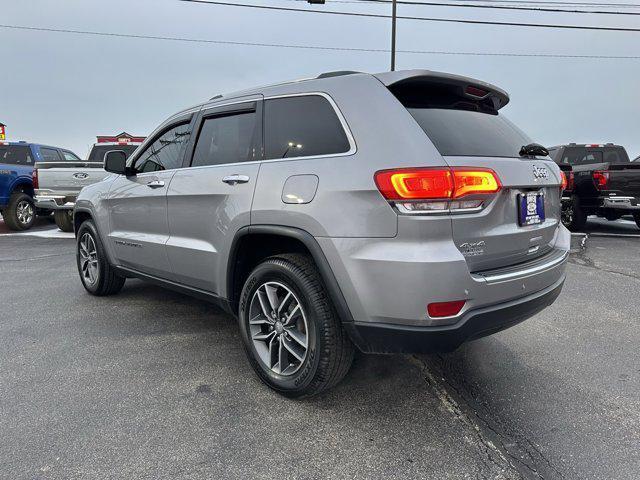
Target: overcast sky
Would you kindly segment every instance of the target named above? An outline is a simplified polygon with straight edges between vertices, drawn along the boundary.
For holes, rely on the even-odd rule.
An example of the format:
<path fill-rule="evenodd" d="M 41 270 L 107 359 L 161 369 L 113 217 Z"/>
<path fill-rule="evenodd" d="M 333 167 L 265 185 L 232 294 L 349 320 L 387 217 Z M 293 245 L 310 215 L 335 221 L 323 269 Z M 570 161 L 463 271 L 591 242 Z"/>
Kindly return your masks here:
<path fill-rule="evenodd" d="M 384 71 L 389 69 L 389 53 L 329 51 L 249 46 L 238 46 L 16 30 L 0 27 L 0 122 L 7 124 L 8 139 L 45 143 L 68 147 L 84 158 L 96 135 L 116 134 L 124 130 L 135 135 L 146 135 L 171 113 L 221 93 L 335 70 Z M 631 156 L 640 155 L 640 60 L 525 58 L 399 53 L 396 69 L 424 68 L 471 76 L 496 84 L 509 92 L 512 101 L 503 112 L 537 141 L 548 146 L 571 142 L 615 142 L 626 146 Z M 232 41 L 378 49 L 389 49 L 390 22 L 384 19 L 282 12 L 181 2 L 176 0 L 0 0 L 0 24 L 117 33 Z M 640 56 L 640 33 L 620 33 L 453 24 L 400 20 L 398 26 L 398 49 L 462 52 L 544 53 Z M 551 13 L 511 12 L 444 7 L 399 6 L 399 14 L 512 21 L 640 27 L 640 17 Z M 389 14 L 389 5 L 328 2 L 314 8 Z M 243 3 L 307 8 L 307 3 L 288 0 L 247 0 Z"/>

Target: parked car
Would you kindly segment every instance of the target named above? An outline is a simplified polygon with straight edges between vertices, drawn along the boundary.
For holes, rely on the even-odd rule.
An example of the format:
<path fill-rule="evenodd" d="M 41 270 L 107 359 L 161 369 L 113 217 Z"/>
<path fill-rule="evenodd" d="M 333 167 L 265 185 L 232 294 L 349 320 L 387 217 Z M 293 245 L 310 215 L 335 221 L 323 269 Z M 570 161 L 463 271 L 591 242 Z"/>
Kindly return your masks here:
<path fill-rule="evenodd" d="M 83 187 L 99 181 L 110 174 L 104 170 L 102 162 L 84 162 L 80 161 L 74 162 L 64 161 L 66 162 L 36 162 L 33 174 L 33 179 L 35 198 L 35 204 L 37 208 L 54 212 L 54 219 L 59 229 L 65 232 L 73 232 L 73 208 L 78 194 Z"/>
<path fill-rule="evenodd" d="M 24 142 L 0 142 L 0 212 L 8 228 L 17 231 L 29 229 L 32 225 L 37 214 L 50 215 L 50 210 L 37 210 L 34 201 L 34 193 L 33 176 L 34 164 L 39 161 L 76 161 L 80 159 L 72 151 L 56 147 Z"/>
<path fill-rule="evenodd" d="M 564 223 L 572 231 L 582 230 L 585 226 L 588 215 L 596 215 L 611 221 L 617 220 L 626 215 L 632 215 L 640 228 L 640 163 L 631 163 L 624 147 L 610 143 L 606 144 L 571 144 L 553 147 L 548 150 L 555 162 L 561 166 L 571 166 L 571 172 L 568 178 L 568 187 L 563 199 Z"/>
<path fill-rule="evenodd" d="M 78 270 L 83 287 L 94 296 L 118 293 L 128 277 L 137 277 L 209 300 L 237 316 L 243 344 L 252 367 L 267 385 L 288 397 L 313 395 L 336 384 L 348 372 L 355 348 L 371 353 L 450 351 L 466 341 L 491 334 L 525 320 L 554 302 L 563 285 L 571 235 L 560 223 L 561 172 L 543 147 L 537 146 L 498 111 L 510 100 L 506 91 L 471 78 L 420 70 L 376 74 L 339 73 L 221 96 L 168 118 L 127 161 L 124 153 L 107 153 L 105 169 L 116 174 L 81 190 L 74 211 Z"/>

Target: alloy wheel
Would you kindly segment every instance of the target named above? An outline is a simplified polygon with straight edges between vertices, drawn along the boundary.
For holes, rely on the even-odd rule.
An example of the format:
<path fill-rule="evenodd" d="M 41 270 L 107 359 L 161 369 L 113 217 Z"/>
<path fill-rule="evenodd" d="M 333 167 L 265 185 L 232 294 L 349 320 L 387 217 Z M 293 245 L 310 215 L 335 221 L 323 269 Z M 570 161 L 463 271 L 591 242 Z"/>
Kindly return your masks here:
<path fill-rule="evenodd" d="M 33 220 L 34 214 L 34 208 L 32 204 L 26 200 L 22 200 L 17 204 L 16 209 L 16 215 L 19 222 L 23 225 L 27 225 Z"/>
<path fill-rule="evenodd" d="M 80 264 L 81 274 L 86 284 L 93 285 L 97 282 L 99 271 L 99 266 L 98 262 L 97 251 L 93 237 L 88 233 L 84 233 L 81 238 L 79 245 Z"/>
<path fill-rule="evenodd" d="M 309 340 L 307 319 L 301 304 L 293 291 L 286 286 L 278 282 L 266 282 L 257 289 L 252 298 L 249 310 L 249 333 L 259 359 L 267 368 L 279 375 L 288 376 L 294 374 L 302 365 L 306 359 Z"/>

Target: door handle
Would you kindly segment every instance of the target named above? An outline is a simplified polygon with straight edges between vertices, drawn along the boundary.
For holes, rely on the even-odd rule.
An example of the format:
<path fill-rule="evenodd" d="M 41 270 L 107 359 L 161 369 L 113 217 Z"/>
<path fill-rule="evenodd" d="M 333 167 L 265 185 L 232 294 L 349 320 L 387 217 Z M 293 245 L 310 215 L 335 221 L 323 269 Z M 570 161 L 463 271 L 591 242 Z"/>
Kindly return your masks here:
<path fill-rule="evenodd" d="M 233 174 L 235 175 L 231 175 L 223 177 L 222 181 L 230 185 L 235 185 L 241 183 L 245 183 L 249 182 L 249 176 L 245 175 Z"/>
<path fill-rule="evenodd" d="M 158 188 L 166 186 L 164 181 L 157 180 L 153 180 L 149 182 L 146 185 L 151 188 Z"/>

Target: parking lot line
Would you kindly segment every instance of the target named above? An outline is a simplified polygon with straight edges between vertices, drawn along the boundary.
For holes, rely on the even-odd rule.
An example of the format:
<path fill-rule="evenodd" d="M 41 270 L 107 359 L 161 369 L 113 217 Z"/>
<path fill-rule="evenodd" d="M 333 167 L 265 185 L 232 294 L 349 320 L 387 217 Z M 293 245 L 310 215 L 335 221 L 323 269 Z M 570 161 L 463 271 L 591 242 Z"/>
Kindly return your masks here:
<path fill-rule="evenodd" d="M 62 232 L 56 227 L 50 229 L 44 230 L 31 230 L 20 232 L 0 233 L 0 236 L 32 236 L 42 238 L 54 238 L 58 239 L 63 238 L 74 239 L 74 232 Z"/>

